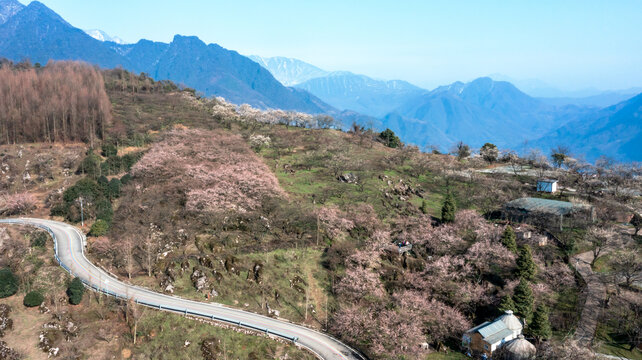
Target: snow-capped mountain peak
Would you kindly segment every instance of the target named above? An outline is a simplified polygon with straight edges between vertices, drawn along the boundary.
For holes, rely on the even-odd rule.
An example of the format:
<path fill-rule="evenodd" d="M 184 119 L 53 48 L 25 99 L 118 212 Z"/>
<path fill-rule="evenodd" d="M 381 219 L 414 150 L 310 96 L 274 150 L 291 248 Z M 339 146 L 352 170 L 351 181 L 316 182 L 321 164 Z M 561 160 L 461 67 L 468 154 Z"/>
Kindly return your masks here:
<path fill-rule="evenodd" d="M 113 42 L 119 44 L 126 44 L 128 43 L 118 37 L 113 37 L 109 35 L 103 31 L 98 29 L 90 29 L 88 30 L 84 30 L 87 34 L 97 40 L 104 42 L 108 41 Z"/>

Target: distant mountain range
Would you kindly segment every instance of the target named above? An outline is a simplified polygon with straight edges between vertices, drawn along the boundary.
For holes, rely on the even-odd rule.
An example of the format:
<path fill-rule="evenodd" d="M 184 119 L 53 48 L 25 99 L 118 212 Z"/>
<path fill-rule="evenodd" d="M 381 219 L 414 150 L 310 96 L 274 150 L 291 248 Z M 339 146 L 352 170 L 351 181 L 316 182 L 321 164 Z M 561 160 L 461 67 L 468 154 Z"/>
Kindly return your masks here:
<path fill-rule="evenodd" d="M 505 81 L 510 82 L 522 91 L 530 96 L 539 98 L 548 103 L 554 105 L 572 105 L 602 107 L 610 106 L 626 100 L 642 92 L 642 87 L 637 87 L 626 89 L 605 91 L 591 88 L 571 91 L 561 90 L 540 80 L 535 79 L 523 80 L 514 79 L 502 74 L 495 74 L 487 76 L 496 81 Z"/>
<path fill-rule="evenodd" d="M 250 55 L 248 57 L 266 69 L 280 82 L 286 86 L 292 86 L 300 84 L 311 79 L 326 76 L 329 72 L 307 63 L 300 60 L 283 57 L 263 57 L 255 55 Z"/>
<path fill-rule="evenodd" d="M 378 80 L 365 76 L 345 71 L 329 72 L 297 59 L 278 57 L 267 58 L 253 55 L 252 59 L 271 72 L 275 78 L 284 84 L 306 90 L 334 107 L 343 110 L 350 110 L 374 117 L 382 117 L 397 107 L 411 99 L 428 92 L 428 91 L 401 80 L 394 80 L 390 81 Z"/>
<path fill-rule="evenodd" d="M 248 58 L 214 44 L 207 45 L 195 37 L 176 36 L 170 44 L 142 40 L 135 44 L 121 44 L 99 41 L 71 25 L 40 2 L 34 1 L 25 7 L 13 0 L 0 0 L 0 13 L 5 14 L 6 20 L 0 27 L 0 56 L 16 61 L 27 59 L 44 64 L 51 59 L 64 60 L 82 60 L 107 68 L 121 67 L 138 72 L 144 72 L 157 79 L 168 79 L 194 88 L 208 95 L 221 96 L 234 103 L 247 103 L 260 108 L 276 108 L 314 113 L 328 113 L 341 117 L 340 112 L 304 90 L 285 87 L 274 78 L 271 73 Z"/>
<path fill-rule="evenodd" d="M 550 132 L 538 139 L 527 144 L 529 148 L 549 149 L 560 144 L 567 146 L 571 149 L 574 155 L 583 156 L 589 161 L 593 161 L 604 155 L 623 161 L 642 161 L 642 93 L 632 98 L 618 104 L 603 109 L 566 124 L 560 128 Z"/>
<path fill-rule="evenodd" d="M 118 37 L 109 35 L 103 31 L 98 29 L 90 29 L 88 30 L 84 30 L 87 34 L 95 39 L 103 42 L 107 41 L 109 42 L 113 42 L 119 44 L 126 44 L 128 43 Z"/>
<path fill-rule="evenodd" d="M 275 108 L 333 115 L 347 126 L 355 122 L 382 130 L 388 127 L 394 131 L 406 142 L 422 146 L 431 145 L 447 150 L 458 141 L 463 141 L 476 148 L 489 141 L 502 148 L 525 149 L 529 147 L 539 147 L 546 152 L 552 145 L 567 144 L 577 153 L 585 153 L 590 160 L 604 154 L 618 159 L 642 161 L 640 150 L 640 95 L 629 100 L 626 91 L 596 95 L 600 98 L 570 99 L 545 99 L 529 96 L 508 82 L 482 78 L 466 83 L 458 82 L 429 91 L 400 80 L 386 81 L 347 72 L 329 72 L 295 59 L 279 58 L 246 57 L 215 44 L 206 44 L 196 37 L 176 35 L 170 44 L 143 40 L 133 44 L 120 44 L 102 32 L 92 32 L 93 37 L 73 26 L 40 2 L 35 1 L 25 6 L 14 0 L 0 0 L 0 56 L 16 61 L 26 59 L 43 64 L 50 60 L 83 60 L 109 69 L 120 66 L 135 72 L 144 72 L 156 79 L 167 79 L 192 87 L 208 96 L 221 96 L 234 103 L 247 103 L 260 108 Z"/>
<path fill-rule="evenodd" d="M 525 94 L 508 82 L 494 81 L 489 78 L 480 78 L 469 83 L 458 82 L 438 88 L 397 108 L 383 119 L 383 125 L 390 128 L 394 131 L 404 135 L 405 140 L 422 146 L 433 145 L 447 151 L 456 141 L 462 141 L 474 147 L 479 147 L 486 142 L 491 142 L 503 148 L 514 148 L 529 139 L 539 137 L 571 120 L 583 115 L 592 110 L 575 106 L 555 107 Z"/>

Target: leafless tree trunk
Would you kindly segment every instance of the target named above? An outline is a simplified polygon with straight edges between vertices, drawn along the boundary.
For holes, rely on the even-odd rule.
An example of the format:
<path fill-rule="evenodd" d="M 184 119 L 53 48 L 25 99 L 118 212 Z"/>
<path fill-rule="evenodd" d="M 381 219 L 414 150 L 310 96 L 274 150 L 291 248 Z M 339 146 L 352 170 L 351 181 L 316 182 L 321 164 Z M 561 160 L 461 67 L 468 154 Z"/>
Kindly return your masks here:
<path fill-rule="evenodd" d="M 131 279 L 131 276 L 134 270 L 134 242 L 132 238 L 126 237 L 121 243 L 120 251 L 127 274 L 129 279 Z"/>

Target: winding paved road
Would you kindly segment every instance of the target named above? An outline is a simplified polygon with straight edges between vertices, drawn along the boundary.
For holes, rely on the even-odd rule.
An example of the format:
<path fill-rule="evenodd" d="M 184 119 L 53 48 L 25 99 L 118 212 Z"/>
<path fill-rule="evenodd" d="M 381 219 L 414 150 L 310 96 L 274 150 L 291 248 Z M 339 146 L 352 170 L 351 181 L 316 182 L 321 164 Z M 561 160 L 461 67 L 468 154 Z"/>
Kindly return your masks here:
<path fill-rule="evenodd" d="M 227 307 L 214 303 L 203 303 L 166 295 L 128 284 L 119 280 L 92 264 L 84 255 L 85 236 L 79 229 L 64 223 L 55 221 L 31 218 L 1 219 L 0 223 L 29 225 L 39 227 L 48 231 L 54 239 L 56 257 L 62 267 L 75 276 L 81 278 L 86 285 L 94 289 L 119 298 L 131 299 L 141 304 L 162 310 L 205 318 L 228 323 L 238 326 L 252 329 L 292 341 L 306 348 L 316 354 L 319 358 L 327 360 L 365 360 L 366 358 L 354 349 L 329 336 L 305 327 L 260 315 Z"/>

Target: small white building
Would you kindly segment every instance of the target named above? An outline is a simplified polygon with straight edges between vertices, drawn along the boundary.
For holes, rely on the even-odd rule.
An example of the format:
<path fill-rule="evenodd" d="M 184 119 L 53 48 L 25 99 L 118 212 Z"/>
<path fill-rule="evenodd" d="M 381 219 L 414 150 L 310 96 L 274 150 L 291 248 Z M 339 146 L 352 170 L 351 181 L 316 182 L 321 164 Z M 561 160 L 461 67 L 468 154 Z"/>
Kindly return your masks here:
<path fill-rule="evenodd" d="M 462 338 L 462 346 L 467 349 L 469 353 L 476 353 L 485 354 L 489 359 L 493 352 L 508 342 L 516 338 L 522 334 L 523 326 L 522 322 L 515 316 L 511 310 L 507 310 L 503 315 L 491 322 L 485 322 L 465 332 Z"/>
<path fill-rule="evenodd" d="M 543 192 L 554 193 L 558 191 L 558 180 L 550 179 L 542 179 L 537 181 L 537 191 L 539 192 Z"/>

